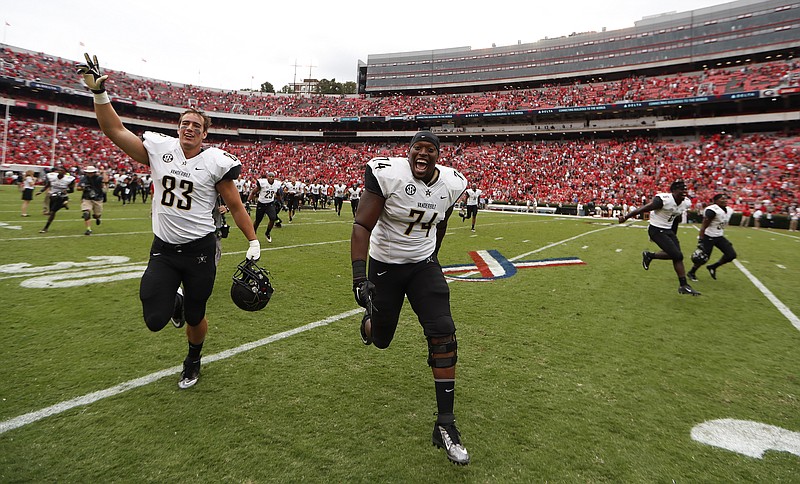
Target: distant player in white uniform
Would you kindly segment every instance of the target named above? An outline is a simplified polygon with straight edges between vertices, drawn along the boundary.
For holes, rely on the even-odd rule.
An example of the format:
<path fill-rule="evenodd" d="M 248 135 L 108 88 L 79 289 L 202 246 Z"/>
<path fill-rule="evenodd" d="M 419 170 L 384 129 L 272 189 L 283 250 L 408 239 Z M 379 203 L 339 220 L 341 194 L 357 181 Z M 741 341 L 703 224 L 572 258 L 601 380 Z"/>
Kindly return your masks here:
<path fill-rule="evenodd" d="M 459 464 L 466 464 L 470 461 L 455 424 L 454 407 L 455 371 L 457 357 L 456 329 L 450 310 L 449 289 L 438 261 L 438 252 L 445 234 L 449 217 L 467 185 L 465 178 L 456 170 L 435 164 L 439 157 L 439 140 L 433 133 L 422 131 L 413 137 L 407 158 L 375 158 L 368 162 L 365 174 L 365 188 L 356 214 L 351 237 L 351 256 L 353 271 L 353 288 L 356 300 L 366 311 L 361 324 L 362 342 L 384 349 L 390 345 L 396 330 L 401 309 L 407 296 L 428 341 L 428 364 L 433 369 L 438 415 L 431 442 L 446 451 L 448 459 Z M 367 277 L 367 258 L 369 256 L 369 276 Z"/>
<path fill-rule="evenodd" d="M 298 208 L 300 199 L 302 196 L 303 184 L 299 180 L 295 179 L 286 185 L 287 202 L 287 206 L 289 217 L 289 222 L 292 222 Z"/>
<path fill-rule="evenodd" d="M 77 67 L 85 83 L 94 94 L 95 113 L 100 127 L 106 136 L 136 162 L 150 166 L 153 179 L 152 224 L 154 235 L 148 266 L 140 282 L 140 296 L 146 325 L 152 331 L 160 331 L 178 311 L 185 317 L 189 350 L 178 385 L 182 389 L 192 387 L 199 379 L 201 353 L 208 327 L 206 304 L 212 292 L 216 273 L 214 258 L 216 250 L 216 229 L 212 215 L 218 195 L 222 196 L 237 225 L 249 242 L 246 259 L 257 260 L 260 256 L 260 245 L 250 219 L 243 206 L 234 182 L 241 170 L 241 164 L 235 156 L 216 148 L 203 148 L 203 141 L 207 136 L 211 121 L 207 115 L 194 109 L 187 110 L 180 117 L 176 138 L 153 132 L 145 132 L 142 140 L 125 127 L 112 106 L 104 85 L 108 76 L 101 74 L 97 59 L 85 54 L 86 63 Z M 182 283 L 184 294 L 176 299 L 176 292 Z"/>
<path fill-rule="evenodd" d="M 333 189 L 334 205 L 337 216 L 340 216 L 343 203 L 346 194 L 347 186 L 343 183 L 339 182 L 333 185 Z"/>
<path fill-rule="evenodd" d="M 320 192 L 321 184 L 315 181 L 307 186 L 310 197 L 310 201 L 314 211 L 317 210 L 320 198 Z"/>
<path fill-rule="evenodd" d="M 363 189 L 357 184 L 353 184 L 348 190 L 348 193 L 351 206 L 352 213 L 355 218 L 356 214 Z"/>
<path fill-rule="evenodd" d="M 621 223 L 642 213 L 650 212 L 648 233 L 650 238 L 661 250 L 655 253 L 647 251 L 642 252 L 642 264 L 645 270 L 649 270 L 649 266 L 653 259 L 672 260 L 674 269 L 679 279 L 679 294 L 686 294 L 696 296 L 701 295 L 688 284 L 684 263 L 684 258 L 677 235 L 677 229 L 682 214 L 692 206 L 692 202 L 686 195 L 687 190 L 685 183 L 681 180 L 675 180 L 670 187 L 670 193 L 658 193 L 651 202 L 625 215 L 620 215 L 617 220 Z"/>
<path fill-rule="evenodd" d="M 257 180 L 247 200 L 257 197 L 257 201 L 256 216 L 253 230 L 257 230 L 266 213 L 269 222 L 265 234 L 267 241 L 272 243 L 271 231 L 277 219 L 277 210 L 276 203 L 280 203 L 278 196 L 279 191 L 282 185 L 281 181 L 275 180 L 275 172 L 268 172 L 265 177 Z"/>
<path fill-rule="evenodd" d="M 719 248 L 723 255 L 716 263 L 708 265 L 707 269 L 712 278 L 716 280 L 716 272 L 719 267 L 736 259 L 737 255 L 732 244 L 724 235 L 724 230 L 734 212 L 727 204 L 728 198 L 724 193 L 718 193 L 711 199 L 714 203 L 705 209 L 703 221 L 698 236 L 700 253 L 695 252 L 692 257 L 693 267 L 687 274 L 690 280 L 697 281 L 696 270 L 706 263 L 715 247 Z"/>
<path fill-rule="evenodd" d="M 466 210 L 465 214 L 462 218 L 462 222 L 467 219 L 471 219 L 471 231 L 475 233 L 475 225 L 480 197 L 483 191 L 473 185 L 466 190 L 464 196 L 466 203 Z"/>

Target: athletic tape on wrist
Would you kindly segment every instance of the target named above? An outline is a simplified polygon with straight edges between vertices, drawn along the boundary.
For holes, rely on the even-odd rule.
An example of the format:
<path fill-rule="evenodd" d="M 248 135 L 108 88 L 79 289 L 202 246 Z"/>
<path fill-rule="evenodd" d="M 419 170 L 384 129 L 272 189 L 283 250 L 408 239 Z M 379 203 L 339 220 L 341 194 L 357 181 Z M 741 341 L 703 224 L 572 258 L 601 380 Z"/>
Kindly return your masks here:
<path fill-rule="evenodd" d="M 107 92 L 103 92 L 98 94 L 94 94 L 94 103 L 97 104 L 107 104 L 111 102 Z"/>

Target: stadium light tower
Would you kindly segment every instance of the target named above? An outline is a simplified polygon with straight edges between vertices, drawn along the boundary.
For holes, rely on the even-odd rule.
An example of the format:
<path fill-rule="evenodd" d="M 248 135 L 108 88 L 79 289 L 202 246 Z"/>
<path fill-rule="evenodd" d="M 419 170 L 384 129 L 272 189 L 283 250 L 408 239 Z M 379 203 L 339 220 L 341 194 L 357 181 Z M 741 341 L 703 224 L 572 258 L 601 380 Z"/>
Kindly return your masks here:
<path fill-rule="evenodd" d="M 297 86 L 296 79 L 297 67 L 300 67 L 297 63 L 297 59 L 295 59 L 295 61 L 293 65 L 294 67 L 294 74 L 292 86 L 292 89 L 295 94 L 297 94 Z"/>

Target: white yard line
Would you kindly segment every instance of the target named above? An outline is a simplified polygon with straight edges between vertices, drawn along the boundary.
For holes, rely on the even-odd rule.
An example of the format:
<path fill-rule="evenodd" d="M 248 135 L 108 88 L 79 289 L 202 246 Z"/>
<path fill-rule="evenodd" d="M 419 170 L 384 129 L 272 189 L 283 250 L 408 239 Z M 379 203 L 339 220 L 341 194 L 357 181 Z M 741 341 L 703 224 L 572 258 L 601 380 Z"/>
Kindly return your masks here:
<path fill-rule="evenodd" d="M 79 406 L 87 405 L 102 399 L 114 396 L 133 389 L 147 385 L 168 376 L 179 374 L 182 370 L 182 366 L 175 366 L 102 390 L 94 392 L 7 420 L 0 423 L 0 434 L 57 414 L 67 411 Z M 289 330 L 218 353 L 202 357 L 206 363 L 225 359 L 250 350 L 284 339 L 290 336 L 338 321 L 361 313 L 364 309 L 358 308 Z"/>
<path fill-rule="evenodd" d="M 745 268 L 746 267 L 737 260 L 732 261 L 736 266 L 765 296 L 790 322 L 796 329 L 800 330 L 800 319 L 762 283 Z"/>
<path fill-rule="evenodd" d="M 182 366 L 176 366 L 128 381 L 107 389 L 94 392 L 7 420 L 0 423 L 0 434 L 57 414 L 107 398 L 154 382 L 165 377 L 180 373 Z M 362 309 L 358 308 L 311 323 L 218 353 L 203 357 L 206 363 L 229 358 L 243 352 L 263 346 L 318 327 L 328 325 L 332 323 L 361 313 Z M 737 260 L 733 262 L 795 327 L 800 331 L 800 319 L 795 315 Z M 614 224 L 609 226 L 583 233 L 545 246 L 509 259 L 513 261 L 582 237 L 619 226 Z M 291 248 L 347 242 L 347 240 L 339 240 L 309 244 L 300 244 L 291 246 L 266 248 L 263 250 L 278 250 Z M 240 254 L 246 251 L 226 253 L 223 255 Z"/>

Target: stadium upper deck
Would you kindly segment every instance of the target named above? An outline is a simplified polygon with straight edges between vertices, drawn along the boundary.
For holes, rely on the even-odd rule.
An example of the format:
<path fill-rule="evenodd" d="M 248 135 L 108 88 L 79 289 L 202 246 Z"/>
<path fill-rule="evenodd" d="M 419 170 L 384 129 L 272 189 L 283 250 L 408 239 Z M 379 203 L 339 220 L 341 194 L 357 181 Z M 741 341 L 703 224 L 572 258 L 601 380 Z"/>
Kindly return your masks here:
<path fill-rule="evenodd" d="M 369 55 L 366 63 L 359 62 L 359 93 L 379 95 L 402 92 L 459 92 L 531 87 L 545 82 L 599 76 L 608 79 L 630 76 L 631 72 L 648 74 L 697 70 L 714 66 L 719 60 L 746 57 L 755 60 L 763 60 L 776 52 L 790 52 L 800 47 L 800 3 L 789 0 L 740 0 L 688 12 L 665 14 L 642 19 L 631 28 L 609 31 L 574 33 L 566 36 L 529 43 L 473 50 L 469 47 L 386 54 Z"/>

